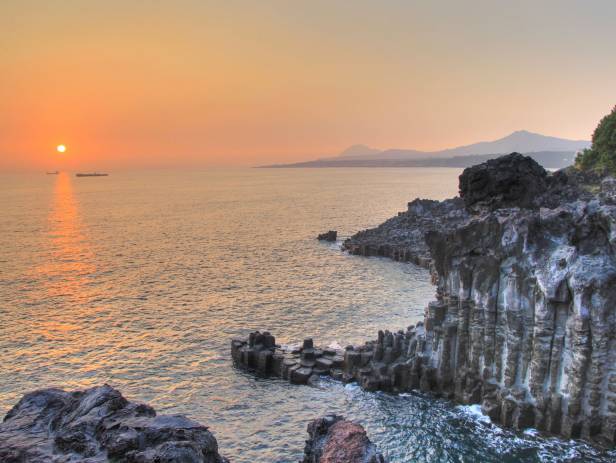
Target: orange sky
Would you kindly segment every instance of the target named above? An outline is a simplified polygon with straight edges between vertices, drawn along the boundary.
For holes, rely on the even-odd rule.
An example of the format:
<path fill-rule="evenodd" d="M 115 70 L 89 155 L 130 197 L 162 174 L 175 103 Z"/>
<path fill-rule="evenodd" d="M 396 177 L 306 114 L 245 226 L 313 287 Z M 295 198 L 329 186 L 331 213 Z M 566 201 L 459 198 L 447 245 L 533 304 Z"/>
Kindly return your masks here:
<path fill-rule="evenodd" d="M 616 1 L 581 2 L 572 0 L 435 2 L 405 1 L 269 1 L 257 2 L 161 1 L 3 0 L 0 5 L 0 169 L 100 169 L 194 165 L 242 165 L 301 160 L 337 153 L 350 144 L 363 143 L 381 148 L 437 149 L 497 138 L 519 129 L 576 139 L 589 138 L 596 122 L 616 104 L 616 60 L 612 59 L 616 37 Z M 54 152 L 59 142 L 69 146 L 64 156 Z"/>

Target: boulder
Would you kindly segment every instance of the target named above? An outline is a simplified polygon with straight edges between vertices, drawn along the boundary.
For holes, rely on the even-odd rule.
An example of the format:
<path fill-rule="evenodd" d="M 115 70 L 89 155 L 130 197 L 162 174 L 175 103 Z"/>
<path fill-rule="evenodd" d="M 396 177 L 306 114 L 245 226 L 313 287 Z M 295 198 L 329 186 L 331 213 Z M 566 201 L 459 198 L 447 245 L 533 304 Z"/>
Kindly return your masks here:
<path fill-rule="evenodd" d="M 537 208 L 535 200 L 546 192 L 548 187 L 548 174 L 543 167 L 530 157 L 517 153 L 512 153 L 465 169 L 459 179 L 460 196 L 468 210 L 475 210 L 479 207 L 484 207 L 490 210 L 513 207 L 528 208 Z"/>
<path fill-rule="evenodd" d="M 330 230 L 330 231 L 320 234 L 317 237 L 318 240 L 322 241 L 335 242 L 337 239 L 337 231 L 333 230 Z"/>
<path fill-rule="evenodd" d="M 334 415 L 327 416 L 314 420 L 308 424 L 309 438 L 306 442 L 303 463 L 384 463 L 385 459 L 377 450 L 376 446 L 370 441 L 364 429 L 361 425 L 347 420 L 340 416 Z"/>
<path fill-rule="evenodd" d="M 157 415 L 153 407 L 128 401 L 115 388 L 105 385 L 81 391 L 68 392 L 58 389 L 43 389 L 26 394 L 8 413 L 0 426 L 0 460 L 4 463 L 54 463 L 85 462 L 92 463 L 112 461 L 117 462 L 162 463 L 166 462 L 205 463 L 223 463 L 228 461 L 218 453 L 217 441 L 206 427 L 181 415 Z"/>

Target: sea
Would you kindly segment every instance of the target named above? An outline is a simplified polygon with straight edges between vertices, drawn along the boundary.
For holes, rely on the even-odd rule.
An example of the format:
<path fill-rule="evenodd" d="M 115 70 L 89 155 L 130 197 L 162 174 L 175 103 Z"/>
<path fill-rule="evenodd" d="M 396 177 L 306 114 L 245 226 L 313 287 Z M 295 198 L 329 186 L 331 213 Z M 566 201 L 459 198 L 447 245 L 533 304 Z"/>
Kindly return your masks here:
<path fill-rule="evenodd" d="M 334 228 L 341 239 L 397 214 L 415 197 L 441 199 L 457 195 L 458 168 L 339 168 L 335 169 L 235 169 L 112 171 L 108 177 L 76 177 L 66 171 L 54 176 L 43 173 L 0 174 L 0 418 L 28 391 L 48 387 L 82 389 L 107 383 L 119 389 L 128 399 L 150 403 L 159 413 L 184 414 L 208 426 L 218 440 L 220 452 L 236 463 L 301 461 L 308 421 L 328 413 L 336 413 L 361 423 L 389 462 L 615 462 L 616 454 L 598 450 L 585 443 L 559 439 L 531 430 L 516 432 L 493 425 L 476 406 L 461 406 L 417 392 L 399 395 L 361 391 L 357 386 L 323 379 L 318 387 L 294 386 L 282 380 L 258 378 L 235 368 L 230 357 L 230 340 L 256 330 L 270 330 L 280 344 L 295 344 L 310 336 L 320 345 L 346 345 L 376 338 L 378 329 L 402 330 L 420 320 L 435 291 L 427 271 L 412 264 L 349 255 L 341 251 L 341 243 L 318 242 L 315 235 Z"/>

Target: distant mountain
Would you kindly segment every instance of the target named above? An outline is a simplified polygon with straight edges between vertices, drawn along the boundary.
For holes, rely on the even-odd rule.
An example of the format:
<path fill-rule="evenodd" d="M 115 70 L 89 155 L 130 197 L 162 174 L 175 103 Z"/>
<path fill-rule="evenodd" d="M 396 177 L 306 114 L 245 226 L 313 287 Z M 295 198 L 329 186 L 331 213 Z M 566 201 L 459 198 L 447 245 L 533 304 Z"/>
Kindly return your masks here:
<path fill-rule="evenodd" d="M 341 152 L 338 157 L 350 158 L 376 155 L 382 152 L 378 149 L 371 148 L 365 145 L 357 144 L 358 145 L 353 145 Z"/>
<path fill-rule="evenodd" d="M 390 149 L 381 151 L 364 145 L 355 145 L 348 148 L 337 156 L 292 164 L 274 165 L 265 167 L 343 167 L 416 166 L 448 166 L 457 167 L 465 164 L 475 157 L 485 160 L 503 154 L 514 152 L 538 155 L 545 162 L 549 160 L 549 165 L 543 165 L 547 168 L 557 168 L 572 164 L 576 152 L 589 147 L 591 143 L 585 140 L 571 140 L 543 135 L 521 130 L 495 141 L 483 142 L 437 151 L 425 151 L 401 149 Z M 459 157 L 468 157 L 468 160 L 454 160 Z M 555 153 L 550 155 L 546 153 Z"/>
<path fill-rule="evenodd" d="M 383 167 L 451 167 L 466 168 L 486 161 L 502 155 L 502 152 L 498 154 L 491 154 L 460 156 L 446 158 L 438 157 L 415 159 L 404 158 L 400 159 L 388 158 L 390 159 L 375 159 L 370 157 L 349 159 L 343 158 L 335 158 L 323 159 L 292 164 L 286 164 L 262 166 L 268 168 L 300 168 L 304 167 L 309 168 L 348 167 L 370 167 L 374 168 Z M 546 169 L 560 169 L 568 166 L 572 164 L 575 158 L 576 152 L 572 151 L 545 151 L 539 152 L 524 153 L 534 159 Z"/>
<path fill-rule="evenodd" d="M 495 141 L 489 142 L 482 142 L 470 145 L 444 150 L 437 152 L 441 157 L 450 157 L 470 155 L 501 154 L 516 152 L 526 153 L 546 151 L 571 151 L 575 152 L 590 147 L 591 142 L 584 140 L 571 140 L 554 137 L 552 137 L 521 130 Z"/>

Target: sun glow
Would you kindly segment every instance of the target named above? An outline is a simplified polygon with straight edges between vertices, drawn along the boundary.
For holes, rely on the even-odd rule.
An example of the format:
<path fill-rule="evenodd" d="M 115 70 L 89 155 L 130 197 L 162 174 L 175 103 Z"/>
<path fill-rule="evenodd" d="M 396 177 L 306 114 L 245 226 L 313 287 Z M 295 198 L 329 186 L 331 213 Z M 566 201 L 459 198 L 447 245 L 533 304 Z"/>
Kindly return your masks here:
<path fill-rule="evenodd" d="M 66 146 L 62 144 L 61 144 L 56 147 L 57 152 L 62 153 L 66 152 Z"/>

